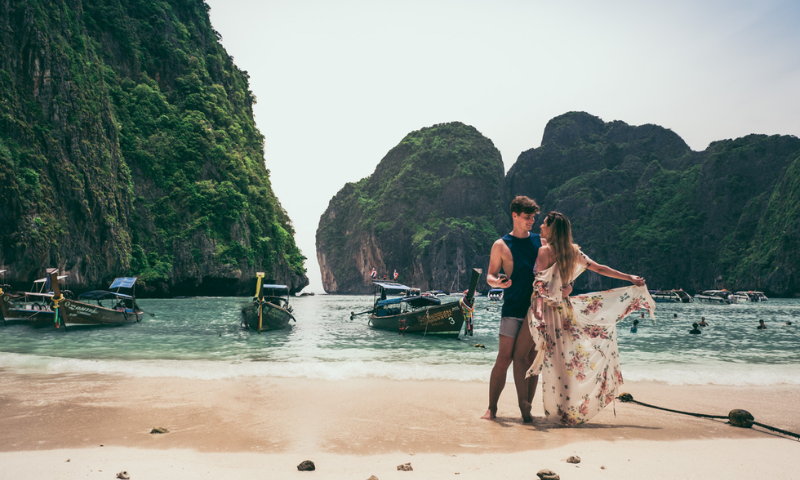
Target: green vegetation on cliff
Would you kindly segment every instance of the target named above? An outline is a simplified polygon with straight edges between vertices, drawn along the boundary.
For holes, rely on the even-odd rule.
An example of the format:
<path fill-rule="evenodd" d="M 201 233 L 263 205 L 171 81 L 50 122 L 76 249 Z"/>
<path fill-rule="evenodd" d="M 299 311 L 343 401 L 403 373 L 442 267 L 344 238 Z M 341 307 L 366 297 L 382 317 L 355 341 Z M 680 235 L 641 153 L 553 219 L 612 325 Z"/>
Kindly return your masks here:
<path fill-rule="evenodd" d="M 651 124 L 635 127 L 619 122 L 606 123 L 588 114 L 572 112 L 553 119 L 546 128 L 541 147 L 523 153 L 507 175 L 508 195 L 526 194 L 537 199 L 545 210 L 559 210 L 572 219 L 576 241 L 596 260 L 645 277 L 650 288 L 683 288 L 692 290 L 712 288 L 761 289 L 780 296 L 800 292 L 800 138 L 785 136 L 750 135 L 739 139 L 714 142 L 704 152 L 694 152 L 673 132 Z M 613 286 L 617 283 L 588 274 L 578 281 L 578 289 L 597 289 Z"/>
<path fill-rule="evenodd" d="M 383 158 L 371 176 L 345 186 L 332 200 L 321 218 L 317 234 L 317 250 L 326 291 L 340 293 L 365 293 L 370 291 L 368 273 L 375 267 L 381 275 L 390 275 L 396 268 L 402 280 L 422 288 L 463 288 L 468 280 L 467 270 L 486 261 L 491 244 L 510 224 L 503 211 L 503 168 L 500 154 L 491 142 L 472 127 L 455 122 L 422 129 L 409 134 Z"/>
<path fill-rule="evenodd" d="M 132 273 L 173 293 L 197 288 L 233 292 L 249 288 L 241 284 L 259 270 L 298 289 L 306 285 L 304 259 L 294 242 L 292 225 L 273 193 L 263 158 L 263 137 L 255 127 L 247 73 L 238 69 L 220 44 L 208 18 L 208 4 L 194 0 L 91 0 L 55 4 L 35 0 L 14 4 L 0 14 L 4 30 L 0 63 L 0 202 L 0 258 L 21 280 L 44 266 L 58 265 L 76 271 L 77 283 L 98 284 L 115 275 Z"/>

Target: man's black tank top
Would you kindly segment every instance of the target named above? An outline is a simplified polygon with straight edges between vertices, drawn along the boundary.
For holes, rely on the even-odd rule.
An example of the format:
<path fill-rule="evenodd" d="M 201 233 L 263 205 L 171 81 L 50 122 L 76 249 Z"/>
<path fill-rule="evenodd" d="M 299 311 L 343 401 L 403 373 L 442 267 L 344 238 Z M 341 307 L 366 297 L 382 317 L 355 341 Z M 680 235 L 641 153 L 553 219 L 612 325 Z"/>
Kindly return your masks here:
<path fill-rule="evenodd" d="M 541 242 L 539 234 L 530 233 L 529 237 L 525 238 L 515 237 L 507 233 L 502 239 L 511 251 L 514 264 L 511 276 L 512 285 L 504 291 L 504 303 L 502 309 L 502 316 L 522 318 L 526 316 L 527 311 L 531 304 L 531 296 L 533 292 L 534 268 Z"/>

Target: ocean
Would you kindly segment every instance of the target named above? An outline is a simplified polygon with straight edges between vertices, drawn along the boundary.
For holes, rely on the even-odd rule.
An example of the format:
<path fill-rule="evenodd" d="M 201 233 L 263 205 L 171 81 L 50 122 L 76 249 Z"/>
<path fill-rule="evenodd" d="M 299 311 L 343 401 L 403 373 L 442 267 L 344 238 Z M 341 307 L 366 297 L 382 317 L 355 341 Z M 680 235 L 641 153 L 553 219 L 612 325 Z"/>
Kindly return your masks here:
<path fill-rule="evenodd" d="M 156 315 L 146 315 L 140 324 L 111 328 L 34 329 L 24 325 L 0 326 L 0 369 L 23 373 L 62 374 L 94 373 L 146 377 L 175 377 L 205 379 L 269 376 L 336 380 L 364 377 L 425 380 L 487 381 L 497 353 L 500 305 L 483 297 L 477 298 L 474 336 L 455 339 L 414 336 L 370 329 L 365 315 L 350 319 L 350 312 L 369 309 L 372 296 L 316 296 L 291 298 L 297 323 L 289 330 L 258 333 L 241 328 L 239 310 L 249 298 L 138 299 L 141 308 Z M 657 304 L 656 321 L 641 318 L 637 334 L 629 333 L 633 315 L 618 324 L 620 352 L 624 379 L 672 384 L 759 385 L 800 384 L 800 299 L 772 299 L 768 302 L 725 306 L 698 304 Z M 700 336 L 688 334 L 692 322 L 699 321 L 703 315 L 709 324 Z M 759 318 L 767 322 L 767 331 L 756 330 Z"/>

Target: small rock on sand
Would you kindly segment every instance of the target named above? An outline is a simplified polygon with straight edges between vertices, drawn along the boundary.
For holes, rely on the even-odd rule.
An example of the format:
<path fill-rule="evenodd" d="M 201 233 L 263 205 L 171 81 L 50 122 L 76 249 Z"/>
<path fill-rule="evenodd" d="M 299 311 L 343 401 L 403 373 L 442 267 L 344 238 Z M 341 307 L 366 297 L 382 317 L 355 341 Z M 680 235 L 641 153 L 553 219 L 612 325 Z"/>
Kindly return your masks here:
<path fill-rule="evenodd" d="M 315 465 L 313 461 L 307 460 L 302 462 L 296 468 L 300 471 L 314 471 L 315 469 Z"/>
<path fill-rule="evenodd" d="M 572 455 L 574 456 L 570 456 L 566 461 L 567 463 L 576 464 L 580 463 L 581 461 L 580 457 L 576 456 Z"/>
<path fill-rule="evenodd" d="M 151 430 L 150 434 L 165 434 L 170 432 L 167 428 L 161 427 L 155 427 Z"/>
<path fill-rule="evenodd" d="M 601 466 L 600 468 L 604 470 L 605 468 L 605 466 Z"/>
<path fill-rule="evenodd" d="M 380 480 L 374 475 L 373 475 L 366 480 Z"/>
<path fill-rule="evenodd" d="M 410 462 L 402 465 L 398 465 L 397 468 L 397 470 L 402 471 L 413 471 L 413 469 Z"/>
<path fill-rule="evenodd" d="M 542 480 L 560 480 L 560 476 L 554 472 L 548 469 L 543 469 L 536 473 L 536 475 Z"/>
<path fill-rule="evenodd" d="M 130 479 L 130 476 L 127 471 L 120 471 L 122 472 L 117 473 L 116 477 L 120 479 Z"/>

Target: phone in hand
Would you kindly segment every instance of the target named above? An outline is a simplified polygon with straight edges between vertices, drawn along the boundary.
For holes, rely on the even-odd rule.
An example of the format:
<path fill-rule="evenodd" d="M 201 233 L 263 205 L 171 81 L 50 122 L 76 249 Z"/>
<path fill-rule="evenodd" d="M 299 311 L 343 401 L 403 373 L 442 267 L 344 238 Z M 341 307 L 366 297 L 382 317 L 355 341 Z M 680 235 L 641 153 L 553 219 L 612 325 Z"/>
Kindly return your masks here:
<path fill-rule="evenodd" d="M 506 283 L 508 280 L 508 278 L 506 274 L 501 273 L 497 275 L 498 278 L 500 283 Z"/>

